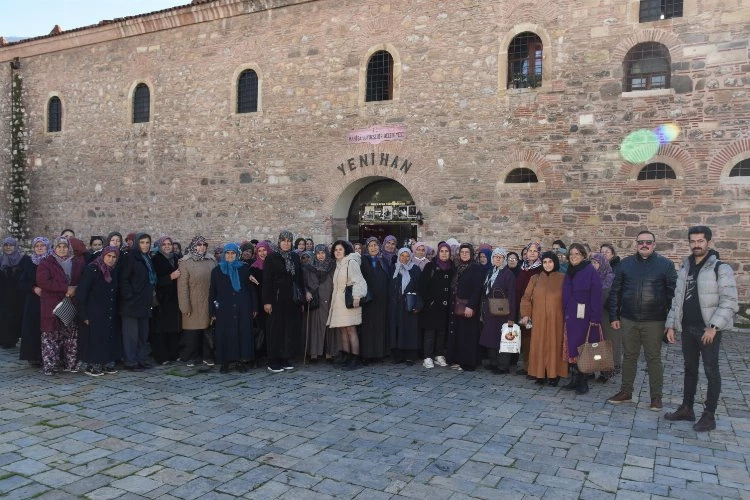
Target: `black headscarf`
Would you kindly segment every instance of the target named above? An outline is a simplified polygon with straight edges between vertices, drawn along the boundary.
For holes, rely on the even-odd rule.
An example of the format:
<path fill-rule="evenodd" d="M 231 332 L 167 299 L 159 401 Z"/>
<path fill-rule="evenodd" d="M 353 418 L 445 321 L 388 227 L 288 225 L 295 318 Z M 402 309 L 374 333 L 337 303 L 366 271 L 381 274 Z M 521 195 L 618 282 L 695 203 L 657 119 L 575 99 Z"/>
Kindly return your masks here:
<path fill-rule="evenodd" d="M 552 271 L 548 272 L 543 267 L 543 271 L 548 275 L 554 272 L 558 272 L 560 268 L 559 260 L 555 252 L 550 251 L 546 251 L 541 255 L 540 259 L 543 264 L 545 258 L 550 258 L 554 263 L 554 267 Z"/>

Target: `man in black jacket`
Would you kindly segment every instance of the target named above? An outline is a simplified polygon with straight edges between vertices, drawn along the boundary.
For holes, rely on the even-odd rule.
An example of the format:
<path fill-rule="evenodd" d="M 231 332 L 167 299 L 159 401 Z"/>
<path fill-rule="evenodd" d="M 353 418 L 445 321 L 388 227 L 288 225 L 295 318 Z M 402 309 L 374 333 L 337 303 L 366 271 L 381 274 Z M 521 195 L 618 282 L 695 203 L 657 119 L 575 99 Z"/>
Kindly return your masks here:
<path fill-rule="evenodd" d="M 663 366 L 661 359 L 661 349 L 666 320 L 674 293 L 677 276 L 674 263 L 655 252 L 655 235 L 649 231 L 641 231 L 636 238 L 637 253 L 622 260 L 617 270 L 609 295 L 608 306 L 612 328 L 616 330 L 623 329 L 622 339 L 624 354 L 622 365 L 622 379 L 620 391 L 607 402 L 614 404 L 631 401 L 638 357 L 642 346 L 647 363 L 651 399 L 650 410 L 657 411 L 662 408 Z"/>

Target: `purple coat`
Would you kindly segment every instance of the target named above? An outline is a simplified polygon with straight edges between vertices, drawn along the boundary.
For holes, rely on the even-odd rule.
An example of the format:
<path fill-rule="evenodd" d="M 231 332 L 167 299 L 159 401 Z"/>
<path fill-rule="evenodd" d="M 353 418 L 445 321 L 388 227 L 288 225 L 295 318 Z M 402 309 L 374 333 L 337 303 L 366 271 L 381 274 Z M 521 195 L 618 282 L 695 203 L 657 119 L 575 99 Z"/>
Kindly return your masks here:
<path fill-rule="evenodd" d="M 563 284 L 563 302 L 564 320 L 567 334 L 568 356 L 573 358 L 578 356 L 578 347 L 584 343 L 590 322 L 601 324 L 602 316 L 602 289 L 601 280 L 593 265 L 589 263 L 573 276 L 566 274 Z M 590 341 L 599 340 L 598 329 L 592 329 Z M 584 304 L 584 318 L 578 318 L 578 304 Z"/>
<path fill-rule="evenodd" d="M 36 283 L 42 290 L 40 298 L 40 310 L 41 316 L 40 327 L 42 332 L 51 332 L 56 330 L 56 318 L 52 312 L 54 308 L 64 297 L 67 291 L 69 285 L 64 271 L 53 255 L 49 255 L 41 261 L 37 267 L 36 274 Z M 73 258 L 70 286 L 77 286 L 85 264 L 85 260 L 78 258 Z"/>

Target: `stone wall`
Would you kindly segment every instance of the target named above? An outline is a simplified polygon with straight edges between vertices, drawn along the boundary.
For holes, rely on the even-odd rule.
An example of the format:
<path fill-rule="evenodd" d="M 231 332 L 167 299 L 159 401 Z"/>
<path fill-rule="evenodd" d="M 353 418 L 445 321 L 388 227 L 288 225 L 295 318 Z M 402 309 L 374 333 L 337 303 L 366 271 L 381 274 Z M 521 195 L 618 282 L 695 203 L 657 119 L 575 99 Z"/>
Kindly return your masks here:
<path fill-rule="evenodd" d="M 349 186 L 371 176 L 394 178 L 409 190 L 425 218 L 419 238 L 431 242 L 450 237 L 518 248 L 531 239 L 614 243 L 622 254 L 632 253 L 636 232 L 645 227 L 657 233 L 658 250 L 676 261 L 687 253 L 686 226 L 701 223 L 711 225 L 723 260 L 736 264 L 744 301 L 750 297 L 750 183 L 727 179 L 728 168 L 750 155 L 750 63 L 748 59 L 750 1 L 685 0 L 685 17 L 639 24 L 637 0 L 540 1 L 424 0 L 365 1 L 361 0 L 275 1 L 264 10 L 257 1 L 222 0 L 0 48 L 0 62 L 20 55 L 27 90 L 33 182 L 32 232 L 50 234 L 70 225 L 83 235 L 145 229 L 156 235 L 169 232 L 184 242 L 198 232 L 216 240 L 275 237 L 283 227 L 325 242 L 333 238 Z M 622 93 L 622 61 L 633 44 L 654 40 L 669 47 L 672 64 L 672 90 Z M 677 180 L 635 181 L 642 164 L 630 165 L 618 154 L 621 142 L 632 130 L 676 123 L 682 132 L 676 141 L 662 146 L 654 159 L 671 165 Z M 505 90 L 507 45 L 514 35 L 533 30 L 544 42 L 544 78 L 540 89 Z M 395 100 L 364 104 L 362 84 L 368 55 L 379 49 L 390 50 L 396 62 Z M 258 114 L 233 114 L 236 77 L 245 68 L 256 69 L 262 87 Z M 392 123 L 407 126 L 406 140 L 348 146 L 347 131 Z M 151 87 L 152 119 L 148 124 L 130 124 L 132 91 L 139 81 Z M 52 94 L 63 102 L 63 132 L 45 133 L 45 105 Z M 504 184 L 506 174 L 521 165 L 535 170 L 539 184 Z M 0 95 L 2 152 L 6 156 L 8 91 Z M 360 156 L 374 154 L 379 162 L 360 166 Z M 5 63 L 0 76 L 4 89 L 9 78 Z"/>

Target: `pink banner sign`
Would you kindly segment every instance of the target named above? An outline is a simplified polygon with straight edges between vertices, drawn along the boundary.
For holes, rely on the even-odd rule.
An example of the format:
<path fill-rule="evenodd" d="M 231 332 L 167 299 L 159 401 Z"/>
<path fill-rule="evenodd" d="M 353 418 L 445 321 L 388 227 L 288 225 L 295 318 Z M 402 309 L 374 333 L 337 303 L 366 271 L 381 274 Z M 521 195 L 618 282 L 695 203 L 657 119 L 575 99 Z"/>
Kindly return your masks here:
<path fill-rule="evenodd" d="M 385 141 L 402 140 L 407 138 L 406 126 L 401 125 L 399 126 L 375 126 L 371 128 L 351 131 L 347 135 L 347 143 L 352 144 L 363 143 L 378 144 Z"/>

